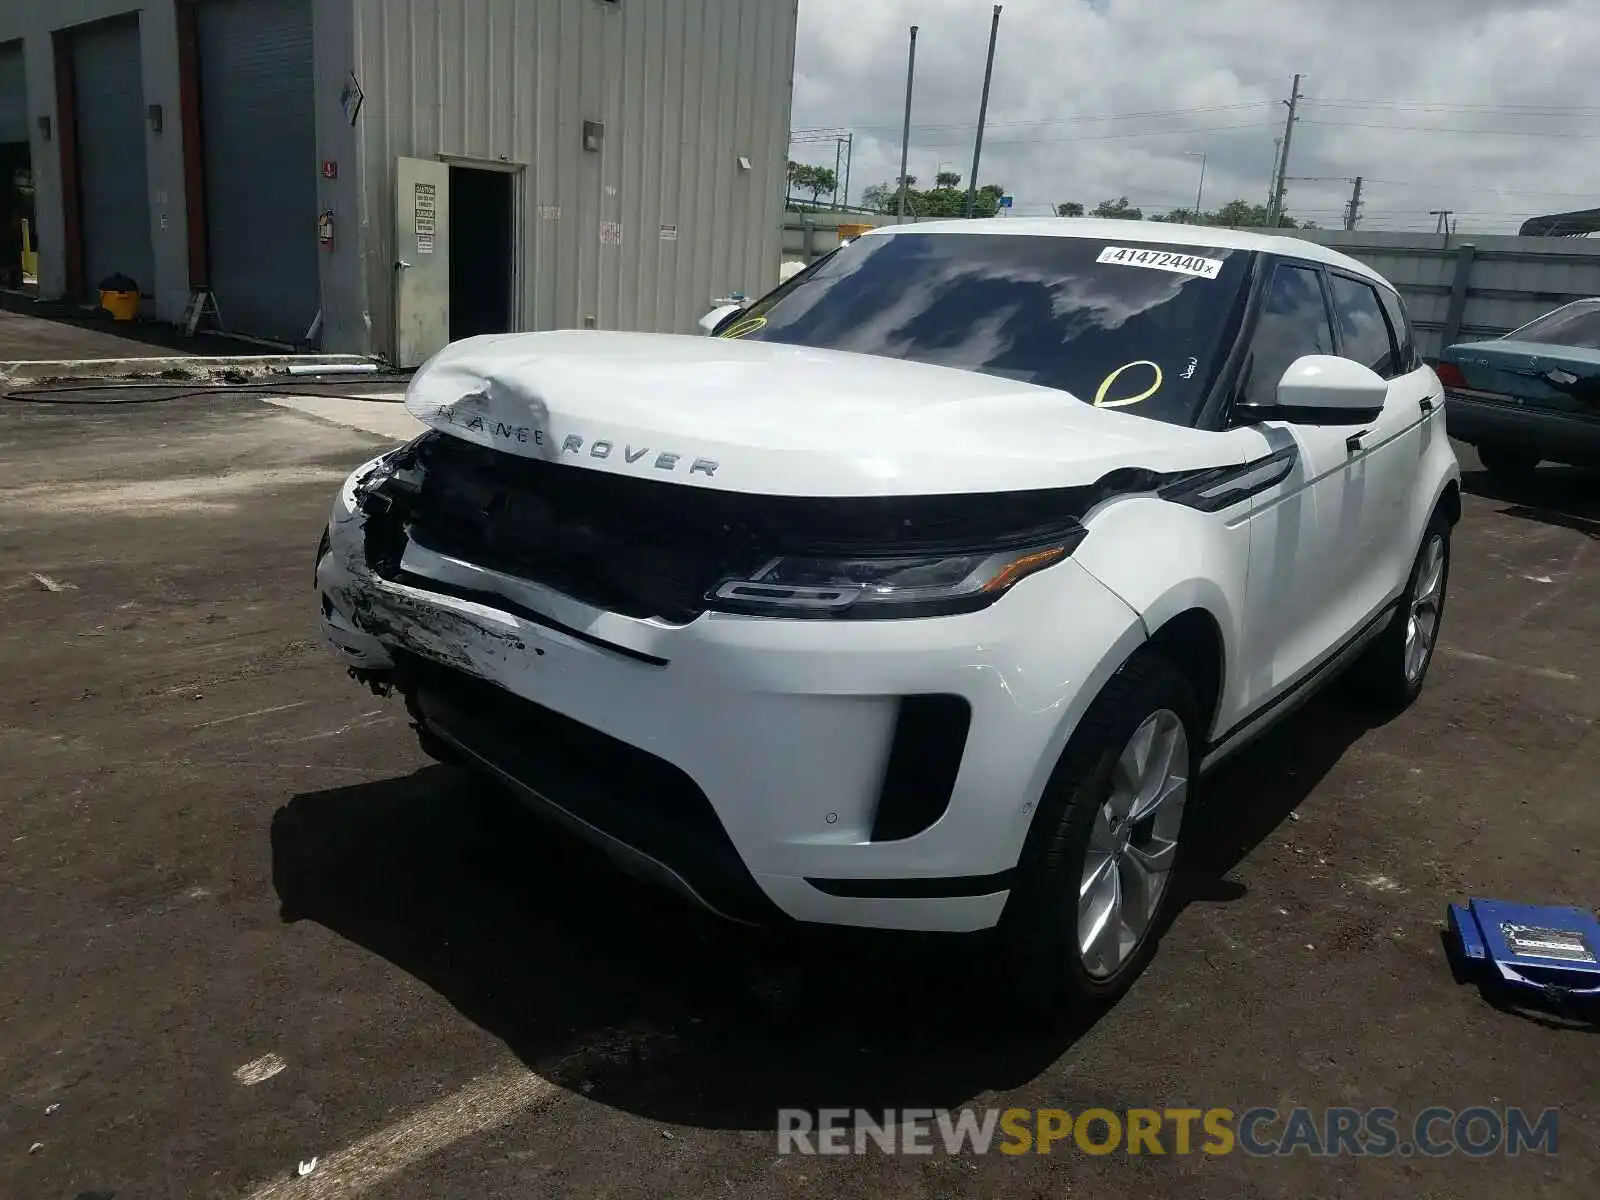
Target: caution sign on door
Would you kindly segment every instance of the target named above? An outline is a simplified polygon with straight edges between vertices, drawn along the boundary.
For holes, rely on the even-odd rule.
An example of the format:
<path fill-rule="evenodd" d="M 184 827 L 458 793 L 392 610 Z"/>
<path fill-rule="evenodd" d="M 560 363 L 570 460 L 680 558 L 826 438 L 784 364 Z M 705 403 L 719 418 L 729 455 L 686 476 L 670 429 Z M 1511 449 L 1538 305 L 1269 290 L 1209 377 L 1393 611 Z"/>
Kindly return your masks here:
<path fill-rule="evenodd" d="M 434 252 L 436 208 L 436 188 L 434 184 L 417 182 L 414 186 L 414 232 L 416 237 L 418 254 L 430 254 Z"/>

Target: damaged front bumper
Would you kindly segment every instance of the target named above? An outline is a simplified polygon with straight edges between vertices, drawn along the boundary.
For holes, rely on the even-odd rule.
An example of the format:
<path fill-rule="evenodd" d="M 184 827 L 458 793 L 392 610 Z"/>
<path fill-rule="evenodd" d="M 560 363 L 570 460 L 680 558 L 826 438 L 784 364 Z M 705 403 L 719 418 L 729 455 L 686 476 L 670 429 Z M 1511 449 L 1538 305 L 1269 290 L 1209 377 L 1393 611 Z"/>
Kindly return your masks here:
<path fill-rule="evenodd" d="M 366 544 L 368 517 L 357 508 L 358 471 L 338 498 L 316 573 L 327 640 L 359 676 L 400 689 L 424 729 L 559 823 L 607 851 L 626 870 L 664 884 L 726 917 L 760 923 L 784 919 L 881 928 L 967 932 L 998 922 L 1034 806 L 1069 731 L 1106 674 L 1144 635 L 1136 615 L 1071 560 L 1022 583 L 996 607 L 958 616 L 902 621 L 816 622 L 706 613 L 684 624 L 605 611 L 543 586 L 407 543 L 394 579 L 373 570 Z M 1072 613 L 1073 637 L 1060 638 L 1062 612 Z"/>

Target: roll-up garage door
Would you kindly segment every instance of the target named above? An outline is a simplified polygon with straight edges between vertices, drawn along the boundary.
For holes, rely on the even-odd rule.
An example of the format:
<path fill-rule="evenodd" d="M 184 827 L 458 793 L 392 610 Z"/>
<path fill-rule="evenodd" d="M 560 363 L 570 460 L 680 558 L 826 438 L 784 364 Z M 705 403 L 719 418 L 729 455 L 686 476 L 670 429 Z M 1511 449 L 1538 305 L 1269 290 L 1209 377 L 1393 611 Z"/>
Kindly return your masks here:
<path fill-rule="evenodd" d="M 197 10 L 209 281 L 225 327 L 231 331 L 295 344 L 303 338 L 319 310 L 319 262 L 316 238 L 317 170 L 314 116 L 312 0 L 204 0 Z"/>
<path fill-rule="evenodd" d="M 92 296 L 103 278 L 117 273 L 133 277 L 144 294 L 153 294 L 155 284 L 151 241 L 145 142 L 145 105 L 140 58 L 139 18 L 137 14 L 80 27 L 72 35 L 72 61 L 85 285 Z"/>
<path fill-rule="evenodd" d="M 0 43 L 0 144 L 29 141 L 23 54 L 23 42 Z"/>

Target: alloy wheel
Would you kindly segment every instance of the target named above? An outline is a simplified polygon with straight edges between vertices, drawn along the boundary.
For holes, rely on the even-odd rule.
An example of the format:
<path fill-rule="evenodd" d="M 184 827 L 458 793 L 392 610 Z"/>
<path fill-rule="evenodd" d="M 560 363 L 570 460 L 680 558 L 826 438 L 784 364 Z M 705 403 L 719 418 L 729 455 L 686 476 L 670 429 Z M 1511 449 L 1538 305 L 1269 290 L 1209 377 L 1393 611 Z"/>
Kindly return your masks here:
<path fill-rule="evenodd" d="M 1189 789 L 1190 757 L 1186 729 L 1176 713 L 1162 708 L 1143 720 L 1117 758 L 1110 794 L 1094 815 L 1081 878 L 1077 914 L 1078 948 L 1086 971 L 1096 979 L 1110 978 L 1131 958 L 1149 932 L 1169 884 Z"/>
<path fill-rule="evenodd" d="M 1437 635 L 1443 598 L 1445 553 L 1443 537 L 1435 533 L 1429 539 L 1424 550 L 1406 626 L 1404 666 L 1407 684 L 1416 684 L 1427 664 Z"/>

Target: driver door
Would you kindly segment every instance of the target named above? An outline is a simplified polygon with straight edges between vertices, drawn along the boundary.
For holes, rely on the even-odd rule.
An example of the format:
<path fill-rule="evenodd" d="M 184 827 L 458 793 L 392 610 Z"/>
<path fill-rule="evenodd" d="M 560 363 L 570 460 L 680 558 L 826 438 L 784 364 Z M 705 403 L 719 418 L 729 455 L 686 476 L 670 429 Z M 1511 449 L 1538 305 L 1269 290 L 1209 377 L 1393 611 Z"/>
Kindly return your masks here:
<path fill-rule="evenodd" d="M 1354 457 L 1347 442 L 1361 426 L 1264 420 L 1247 427 L 1261 440 L 1251 458 L 1293 449 L 1293 464 L 1285 478 L 1255 496 L 1249 518 L 1249 562 L 1243 621 L 1245 682 L 1239 697 L 1237 723 L 1218 738 L 1220 742 L 1279 704 L 1347 639 L 1355 623 L 1363 564 L 1358 560 L 1367 529 L 1363 511 L 1367 490 L 1352 485 Z M 1300 356 L 1337 353 L 1333 319 L 1320 266 L 1283 261 L 1276 263 L 1252 341 L 1237 402 L 1269 408 L 1276 404 L 1278 383 L 1286 369 Z"/>

